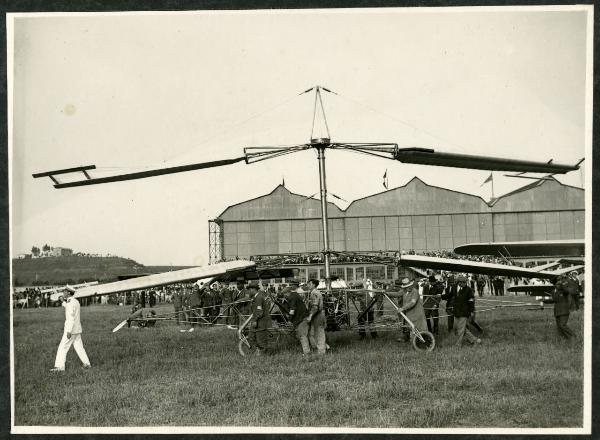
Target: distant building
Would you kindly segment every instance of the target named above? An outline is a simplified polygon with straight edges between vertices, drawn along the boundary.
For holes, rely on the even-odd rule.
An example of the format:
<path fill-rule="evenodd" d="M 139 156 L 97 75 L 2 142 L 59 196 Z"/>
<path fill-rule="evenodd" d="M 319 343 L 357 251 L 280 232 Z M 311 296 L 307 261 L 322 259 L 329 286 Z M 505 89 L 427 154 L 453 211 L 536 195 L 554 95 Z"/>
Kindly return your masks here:
<path fill-rule="evenodd" d="M 14 258 L 19 259 L 25 259 L 30 258 L 33 256 L 30 254 L 19 254 Z"/>
<path fill-rule="evenodd" d="M 405 185 L 353 201 L 346 209 L 342 210 L 332 203 L 328 203 L 330 248 L 335 251 L 431 252 L 441 250 L 450 250 L 459 245 L 476 242 L 575 239 L 584 238 L 585 193 L 583 189 L 562 184 L 556 179 L 536 181 L 486 203 L 481 197 L 430 185 L 415 177 Z M 271 193 L 230 206 L 214 220 L 209 221 L 210 252 L 211 262 L 249 257 L 254 255 L 299 254 L 322 251 L 323 245 L 320 201 L 290 192 L 285 186 L 279 185 Z M 368 277 L 376 279 L 390 279 L 402 275 L 392 266 L 361 264 L 332 265 L 332 274 L 350 281 Z M 307 264 L 301 271 L 300 278 L 322 278 L 324 274 L 320 264 Z"/>
<path fill-rule="evenodd" d="M 51 256 L 56 257 L 69 256 L 73 254 L 73 253 L 72 249 L 61 247 L 54 247 L 49 251 L 48 255 Z"/>

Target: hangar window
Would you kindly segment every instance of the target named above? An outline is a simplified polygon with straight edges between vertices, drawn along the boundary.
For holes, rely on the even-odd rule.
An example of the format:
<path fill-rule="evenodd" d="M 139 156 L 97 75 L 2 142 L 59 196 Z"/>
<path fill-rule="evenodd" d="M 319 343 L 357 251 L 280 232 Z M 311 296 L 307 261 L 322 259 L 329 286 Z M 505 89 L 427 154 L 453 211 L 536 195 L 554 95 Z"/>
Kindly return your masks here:
<path fill-rule="evenodd" d="M 356 273 L 355 278 L 357 280 L 361 280 L 365 278 L 365 276 L 364 267 L 356 267 L 355 269 Z"/>
<path fill-rule="evenodd" d="M 345 271 L 345 267 L 342 266 L 342 267 L 337 266 L 336 268 L 335 266 L 330 268 L 330 274 L 332 277 L 334 276 L 344 280 L 346 279 Z"/>
<path fill-rule="evenodd" d="M 385 266 L 368 266 L 366 269 L 366 278 L 368 278 L 372 280 L 377 279 L 385 279 Z"/>
<path fill-rule="evenodd" d="M 298 268 L 298 269 L 294 269 L 295 272 L 297 270 L 297 277 L 301 282 L 305 282 L 307 279 L 306 277 L 307 273 L 306 268 Z"/>

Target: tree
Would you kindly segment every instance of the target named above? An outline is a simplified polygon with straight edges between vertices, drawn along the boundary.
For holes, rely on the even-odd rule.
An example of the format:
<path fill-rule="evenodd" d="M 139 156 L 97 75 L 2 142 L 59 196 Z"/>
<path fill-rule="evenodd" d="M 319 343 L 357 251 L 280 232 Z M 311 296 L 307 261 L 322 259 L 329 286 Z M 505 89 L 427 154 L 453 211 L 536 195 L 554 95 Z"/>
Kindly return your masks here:
<path fill-rule="evenodd" d="M 31 249 L 31 251 L 32 255 L 37 256 L 35 257 L 39 256 L 40 252 L 40 249 L 38 247 L 34 246 Z"/>
<path fill-rule="evenodd" d="M 42 249 L 45 252 L 47 252 L 51 250 L 51 247 L 49 245 L 45 244 Z"/>

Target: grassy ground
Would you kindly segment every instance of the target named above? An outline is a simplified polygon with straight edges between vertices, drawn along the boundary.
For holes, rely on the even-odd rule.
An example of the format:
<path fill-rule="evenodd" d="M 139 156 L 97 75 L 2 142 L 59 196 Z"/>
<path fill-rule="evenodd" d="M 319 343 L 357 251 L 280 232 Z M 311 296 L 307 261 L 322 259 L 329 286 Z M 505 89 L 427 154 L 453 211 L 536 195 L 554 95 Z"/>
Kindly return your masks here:
<path fill-rule="evenodd" d="M 221 327 L 181 334 L 173 322 L 160 322 L 155 329 L 125 329 L 113 334 L 111 329 L 129 313 L 121 306 L 98 306 L 82 308 L 83 340 L 94 369 L 83 371 L 73 350 L 69 353 L 66 374 L 50 373 L 63 325 L 64 309 L 16 310 L 14 316 L 15 425 L 104 426 L 200 426 L 208 425 L 257 426 L 407 427 L 581 427 L 583 418 L 583 360 L 581 335 L 573 345 L 563 342 L 556 333 L 552 309 L 535 310 L 513 307 L 479 314 L 478 320 L 486 330 L 482 345 L 457 350 L 452 346 L 453 336 L 447 335 L 444 321 L 436 349 L 430 353 L 416 353 L 406 344 L 396 342 L 397 333 L 385 332 L 376 340 L 359 341 L 355 333 L 346 331 L 327 334 L 333 353 L 324 357 L 303 358 L 294 340 L 281 340 L 272 356 L 242 358 L 237 354 L 235 332 Z M 571 314 L 570 326 L 582 335 L 582 313 Z"/>

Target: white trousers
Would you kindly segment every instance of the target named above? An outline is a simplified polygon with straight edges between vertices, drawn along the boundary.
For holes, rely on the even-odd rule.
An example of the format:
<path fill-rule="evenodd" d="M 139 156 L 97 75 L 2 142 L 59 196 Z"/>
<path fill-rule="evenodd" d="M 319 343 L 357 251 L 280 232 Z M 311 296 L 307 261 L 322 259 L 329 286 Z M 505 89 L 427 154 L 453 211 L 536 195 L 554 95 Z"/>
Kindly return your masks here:
<path fill-rule="evenodd" d="M 84 365 L 89 365 L 90 363 L 82 342 L 81 334 L 71 334 L 71 338 L 67 338 L 66 332 L 64 332 L 57 351 L 55 363 L 55 368 L 65 369 L 66 357 L 68 352 L 73 345 L 75 351 L 80 359 Z"/>

